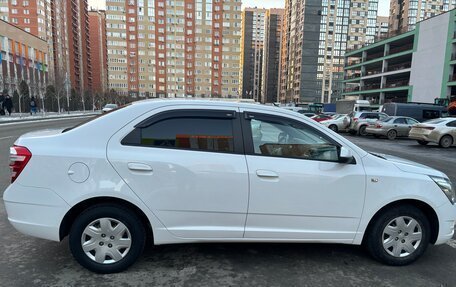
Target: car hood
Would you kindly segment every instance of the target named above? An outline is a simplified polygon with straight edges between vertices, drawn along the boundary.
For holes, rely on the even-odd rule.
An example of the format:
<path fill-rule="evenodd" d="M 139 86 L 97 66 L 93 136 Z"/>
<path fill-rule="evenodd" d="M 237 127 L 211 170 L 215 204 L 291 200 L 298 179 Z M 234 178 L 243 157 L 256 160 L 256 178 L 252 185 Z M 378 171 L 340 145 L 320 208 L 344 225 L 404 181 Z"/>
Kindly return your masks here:
<path fill-rule="evenodd" d="M 384 159 L 393 164 L 402 171 L 410 173 L 423 174 L 423 175 L 436 176 L 440 177 L 449 178 L 445 174 L 437 170 L 422 164 L 398 157 L 390 155 L 377 153 L 370 153 L 372 154 L 383 159 Z"/>

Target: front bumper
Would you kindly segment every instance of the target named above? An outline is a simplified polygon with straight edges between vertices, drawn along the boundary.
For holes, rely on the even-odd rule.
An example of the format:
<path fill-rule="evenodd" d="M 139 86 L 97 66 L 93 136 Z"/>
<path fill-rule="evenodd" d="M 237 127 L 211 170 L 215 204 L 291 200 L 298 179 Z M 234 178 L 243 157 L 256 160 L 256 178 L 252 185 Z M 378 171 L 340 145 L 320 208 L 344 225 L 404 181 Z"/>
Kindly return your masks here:
<path fill-rule="evenodd" d="M 9 186 L 5 192 L 3 198 L 9 221 L 15 229 L 24 234 L 55 241 L 60 241 L 60 237 L 59 233 L 61 221 L 70 207 L 66 202 L 53 191 L 49 189 L 23 186 L 16 183 Z"/>
<path fill-rule="evenodd" d="M 387 133 L 388 132 L 382 129 L 380 129 L 368 127 L 366 129 L 366 133 L 371 134 L 377 135 L 386 136 Z"/>
<path fill-rule="evenodd" d="M 448 202 L 441 206 L 436 210 L 439 221 L 439 231 L 437 239 L 435 245 L 443 244 L 452 239 L 454 235 L 454 231 L 456 220 L 456 206 L 451 204 L 448 200 Z"/>

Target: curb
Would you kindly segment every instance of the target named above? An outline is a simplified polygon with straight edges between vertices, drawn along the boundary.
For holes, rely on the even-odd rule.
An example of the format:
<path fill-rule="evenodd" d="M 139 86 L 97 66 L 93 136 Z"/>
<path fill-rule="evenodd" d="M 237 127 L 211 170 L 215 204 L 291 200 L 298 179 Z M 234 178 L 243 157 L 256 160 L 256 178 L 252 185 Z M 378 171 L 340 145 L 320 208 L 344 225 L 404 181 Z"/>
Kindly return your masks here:
<path fill-rule="evenodd" d="M 14 123 L 29 122 L 34 122 L 46 120 L 48 121 L 64 119 L 71 119 L 78 118 L 89 117 L 99 115 L 96 113 L 90 113 L 92 114 L 87 114 L 70 116 L 66 116 L 46 117 L 37 118 L 29 119 L 25 119 L 27 118 L 17 120 L 5 121 L 0 121 L 0 126 L 6 124 Z"/>

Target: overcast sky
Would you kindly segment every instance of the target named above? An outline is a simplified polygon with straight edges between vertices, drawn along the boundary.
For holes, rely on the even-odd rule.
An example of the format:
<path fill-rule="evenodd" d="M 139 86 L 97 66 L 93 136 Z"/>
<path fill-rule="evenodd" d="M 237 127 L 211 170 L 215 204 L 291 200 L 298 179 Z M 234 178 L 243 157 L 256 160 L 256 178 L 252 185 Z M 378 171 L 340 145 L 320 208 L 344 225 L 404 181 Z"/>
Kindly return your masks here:
<path fill-rule="evenodd" d="M 256 7 L 267 8 L 283 8 L 284 6 L 285 1 L 275 0 L 244 0 L 243 2 L 242 0 L 243 6 L 253 7 L 258 6 Z M 389 6 L 390 0 L 379 0 L 379 8 L 378 15 L 381 16 L 388 16 L 389 12 Z M 91 6 L 95 8 L 103 9 L 105 6 L 105 0 L 88 0 L 89 6 Z"/>

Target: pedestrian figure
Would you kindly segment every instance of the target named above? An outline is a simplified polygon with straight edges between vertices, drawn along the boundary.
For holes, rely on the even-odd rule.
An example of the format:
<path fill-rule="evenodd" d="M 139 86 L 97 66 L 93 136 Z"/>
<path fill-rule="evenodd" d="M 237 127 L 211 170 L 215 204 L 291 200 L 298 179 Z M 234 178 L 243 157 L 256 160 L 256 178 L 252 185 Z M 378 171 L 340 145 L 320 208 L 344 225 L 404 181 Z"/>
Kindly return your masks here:
<path fill-rule="evenodd" d="M 33 114 L 31 113 L 36 114 L 36 110 L 37 111 L 35 98 L 32 96 L 29 104 L 30 106 L 30 115 L 31 115 Z"/>
<path fill-rule="evenodd" d="M 8 111 L 9 116 L 11 116 L 11 115 L 13 104 L 11 97 L 8 94 L 5 99 L 3 104 L 4 108 Z"/>
<path fill-rule="evenodd" d="M 4 106 L 4 104 L 5 98 L 3 94 L 4 93 L 0 94 L 0 116 L 5 115 Z"/>

